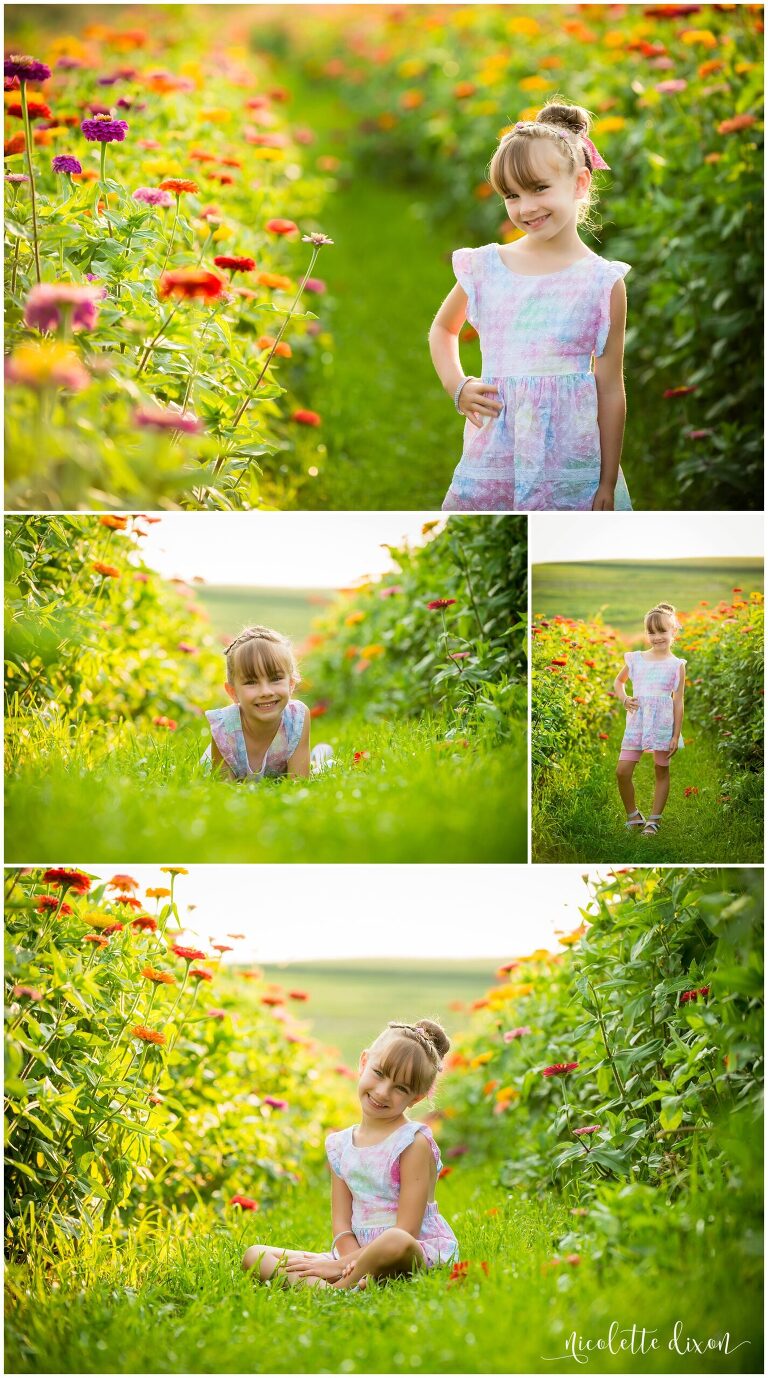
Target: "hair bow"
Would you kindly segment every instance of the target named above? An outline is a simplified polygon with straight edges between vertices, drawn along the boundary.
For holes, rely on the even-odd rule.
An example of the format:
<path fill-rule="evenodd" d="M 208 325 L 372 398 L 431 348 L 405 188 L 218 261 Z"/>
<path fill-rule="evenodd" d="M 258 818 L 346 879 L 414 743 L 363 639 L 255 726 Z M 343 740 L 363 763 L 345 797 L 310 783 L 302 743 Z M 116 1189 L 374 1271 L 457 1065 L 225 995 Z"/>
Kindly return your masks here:
<path fill-rule="evenodd" d="M 605 161 L 599 153 L 591 139 L 587 135 L 582 135 L 581 138 L 585 149 L 589 155 L 593 170 L 610 170 L 610 166 Z"/>

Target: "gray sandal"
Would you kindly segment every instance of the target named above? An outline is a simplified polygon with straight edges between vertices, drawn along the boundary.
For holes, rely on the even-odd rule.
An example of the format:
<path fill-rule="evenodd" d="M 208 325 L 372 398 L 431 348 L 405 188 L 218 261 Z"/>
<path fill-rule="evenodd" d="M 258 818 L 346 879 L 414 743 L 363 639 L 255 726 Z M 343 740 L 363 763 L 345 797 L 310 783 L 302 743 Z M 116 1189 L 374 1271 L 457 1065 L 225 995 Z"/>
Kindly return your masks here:
<path fill-rule="evenodd" d="M 654 836 L 658 833 L 663 815 L 656 815 L 652 814 L 648 818 L 645 826 L 641 835 L 644 836 Z"/>
<path fill-rule="evenodd" d="M 632 814 L 627 815 L 625 826 L 630 831 L 637 828 L 644 828 L 647 820 L 643 815 L 640 810 L 636 809 Z"/>

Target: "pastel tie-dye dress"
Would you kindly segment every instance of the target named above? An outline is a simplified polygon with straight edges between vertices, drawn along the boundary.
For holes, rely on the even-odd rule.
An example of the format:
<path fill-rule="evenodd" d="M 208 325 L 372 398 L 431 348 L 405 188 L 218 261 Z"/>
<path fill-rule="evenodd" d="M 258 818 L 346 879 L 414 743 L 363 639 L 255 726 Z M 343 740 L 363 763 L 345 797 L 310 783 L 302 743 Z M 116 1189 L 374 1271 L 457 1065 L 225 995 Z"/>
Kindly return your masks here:
<path fill-rule="evenodd" d="M 466 421 L 463 452 L 442 508 L 446 511 L 488 511 L 590 510 L 600 479 L 600 440 L 597 419 L 597 392 L 591 357 L 604 353 L 610 327 L 610 301 L 613 284 L 630 270 L 628 263 L 606 260 L 593 253 L 556 273 L 532 276 L 512 272 L 502 260 L 497 243 L 473 249 L 461 248 L 452 255 L 456 278 L 468 296 L 467 320 L 478 331 L 482 354 L 482 382 L 496 385 L 503 411 L 480 429 Z M 615 491 L 615 510 L 632 510 L 625 479 L 620 470 Z"/>
<path fill-rule="evenodd" d="M 249 764 L 239 705 L 234 703 L 222 708 L 207 711 L 206 716 L 210 725 L 212 738 L 219 750 L 223 759 L 230 768 L 237 779 L 256 779 L 282 776 L 287 773 L 288 764 L 300 742 L 305 718 L 308 710 L 305 704 L 297 700 L 290 700 L 283 711 L 277 732 L 266 752 L 259 770 L 253 771 Z M 211 759 L 211 749 L 209 745 L 201 760 L 210 765 Z"/>
<path fill-rule="evenodd" d="M 360 1245 L 365 1245 L 396 1224 L 400 1187 L 400 1156 L 420 1132 L 426 1137 L 432 1151 L 438 1174 L 442 1166 L 438 1147 L 428 1127 L 423 1123 L 409 1121 L 375 1145 L 357 1147 L 354 1142 L 354 1127 L 330 1134 L 326 1140 L 326 1153 L 332 1171 L 346 1183 L 352 1196 L 352 1212 L 351 1227 Z M 458 1258 L 458 1242 L 449 1225 L 439 1213 L 437 1204 L 434 1200 L 427 1203 L 418 1239 L 423 1251 L 427 1268 L 451 1262 Z"/>
<path fill-rule="evenodd" d="M 671 655 L 661 660 L 648 658 L 641 650 L 624 653 L 632 688 L 632 696 L 638 699 L 638 709 L 627 714 L 626 728 L 621 746 L 621 751 L 665 751 L 669 748 L 674 728 L 674 711 L 672 695 L 679 688 L 686 664 L 684 659 Z M 682 733 L 679 739 L 679 749 L 684 747 Z"/>

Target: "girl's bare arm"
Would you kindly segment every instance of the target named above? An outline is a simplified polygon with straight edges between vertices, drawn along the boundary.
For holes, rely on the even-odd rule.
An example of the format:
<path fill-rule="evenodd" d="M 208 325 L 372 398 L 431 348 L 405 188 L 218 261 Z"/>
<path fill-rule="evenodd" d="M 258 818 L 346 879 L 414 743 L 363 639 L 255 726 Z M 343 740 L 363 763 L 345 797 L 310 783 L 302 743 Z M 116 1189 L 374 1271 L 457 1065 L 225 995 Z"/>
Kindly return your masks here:
<path fill-rule="evenodd" d="M 673 695 L 673 730 L 670 755 L 678 749 L 684 714 L 685 668 L 681 667 L 679 684 Z"/>
<path fill-rule="evenodd" d="M 622 705 L 632 710 L 637 708 L 637 700 L 632 696 L 627 695 L 623 687 L 629 677 L 629 668 L 625 665 L 616 677 L 613 687 L 614 693 Z"/>
<path fill-rule="evenodd" d="M 626 324 L 626 291 L 623 279 L 619 279 L 612 288 L 610 304 L 610 328 L 604 352 L 595 358 L 595 376 L 598 405 L 598 427 L 600 439 L 601 465 L 599 485 L 593 501 L 593 510 L 612 510 L 616 484 L 618 477 L 626 416 L 626 402 L 623 373 L 624 343 Z"/>
<path fill-rule="evenodd" d="M 419 1235 L 427 1205 L 435 1179 L 435 1162 L 431 1147 L 425 1136 L 419 1133 L 411 1145 L 400 1155 L 400 1190 L 396 1224 L 415 1238 Z"/>
<path fill-rule="evenodd" d="M 308 777 L 310 773 L 310 715 L 307 710 L 304 721 L 300 741 L 287 765 L 287 774 L 291 777 Z"/>
<path fill-rule="evenodd" d="M 228 764 L 223 758 L 215 741 L 212 738 L 211 747 L 211 764 L 212 772 L 221 778 L 234 780 L 236 778 L 234 773 Z"/>
<path fill-rule="evenodd" d="M 430 329 L 429 336 L 430 352 L 433 364 L 443 386 L 452 399 L 464 375 L 460 360 L 458 336 L 466 317 L 468 298 L 463 288 L 457 283 L 441 305 Z M 496 399 L 498 388 L 471 378 L 463 387 L 459 401 L 462 412 L 476 427 L 482 428 L 482 416 L 496 417 L 501 409 L 501 405 Z"/>

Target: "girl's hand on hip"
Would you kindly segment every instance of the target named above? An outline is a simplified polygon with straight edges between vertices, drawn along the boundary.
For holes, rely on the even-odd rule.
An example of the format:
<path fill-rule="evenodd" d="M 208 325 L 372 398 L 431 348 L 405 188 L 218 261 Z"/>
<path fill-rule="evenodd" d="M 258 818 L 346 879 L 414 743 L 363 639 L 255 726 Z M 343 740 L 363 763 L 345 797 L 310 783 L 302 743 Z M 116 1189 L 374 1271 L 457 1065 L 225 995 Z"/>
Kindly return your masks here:
<path fill-rule="evenodd" d="M 623 704 L 628 714 L 636 712 L 640 706 L 637 698 L 632 696 L 624 696 Z"/>
<path fill-rule="evenodd" d="M 292 1278 L 315 1277 L 330 1281 L 336 1281 L 342 1276 L 344 1269 L 340 1261 L 335 1259 L 325 1259 L 309 1255 L 296 1257 L 286 1261 L 285 1270 Z"/>
<path fill-rule="evenodd" d="M 498 389 L 495 385 L 485 384 L 481 380 L 470 378 L 462 389 L 459 399 L 459 408 L 462 414 L 477 428 L 482 428 L 484 417 L 496 418 L 501 412 L 503 408 L 502 403 L 497 399 Z"/>
<path fill-rule="evenodd" d="M 592 511 L 614 511 L 614 490 L 606 485 L 600 484 L 595 494 L 592 505 Z"/>

